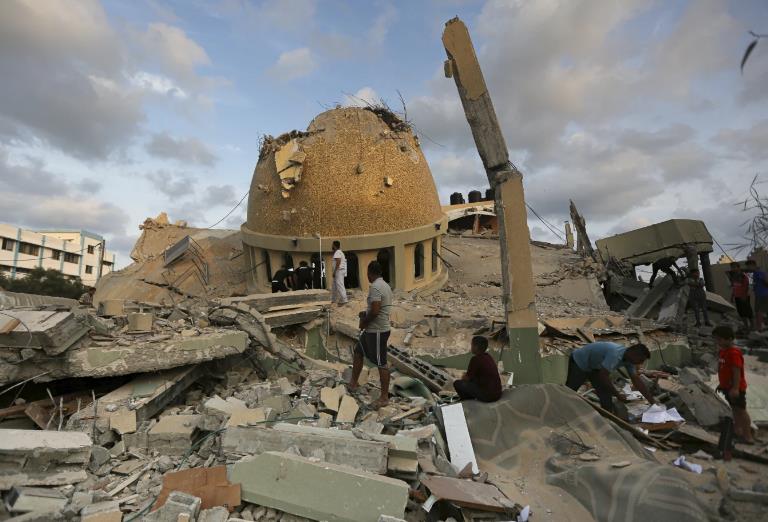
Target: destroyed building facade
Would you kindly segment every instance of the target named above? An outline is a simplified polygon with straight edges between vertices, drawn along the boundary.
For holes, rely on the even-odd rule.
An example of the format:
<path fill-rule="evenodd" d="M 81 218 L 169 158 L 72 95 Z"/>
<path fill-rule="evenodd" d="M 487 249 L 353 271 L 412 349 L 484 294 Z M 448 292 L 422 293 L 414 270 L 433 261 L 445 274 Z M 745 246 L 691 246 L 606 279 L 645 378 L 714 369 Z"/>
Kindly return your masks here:
<path fill-rule="evenodd" d="M 329 110 L 317 116 L 305 132 L 294 131 L 276 138 L 266 137 L 252 181 L 248 205 L 248 218 L 240 229 L 249 264 L 248 281 L 249 292 L 269 291 L 273 274 L 283 265 L 294 268 L 302 261 L 318 267 L 321 256 L 330 275 L 332 241 L 339 240 L 348 262 L 347 287 L 367 289 L 366 268 L 370 261 L 377 260 L 382 264 L 385 279 L 395 288 L 407 291 L 437 287 L 444 283 L 447 273 L 440 258 L 441 237 L 447 229 L 447 220 L 441 208 L 434 180 L 416 137 L 408 124 L 386 109 L 349 107 Z M 315 286 L 325 286 L 316 273 Z"/>

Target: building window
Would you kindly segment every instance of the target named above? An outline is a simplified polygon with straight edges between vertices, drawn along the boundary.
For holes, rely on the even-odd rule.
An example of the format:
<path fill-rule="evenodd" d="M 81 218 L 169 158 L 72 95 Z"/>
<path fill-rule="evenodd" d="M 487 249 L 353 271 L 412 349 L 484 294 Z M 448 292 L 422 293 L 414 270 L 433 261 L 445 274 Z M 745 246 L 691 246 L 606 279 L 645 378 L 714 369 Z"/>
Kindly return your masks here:
<path fill-rule="evenodd" d="M 65 251 L 64 256 L 64 262 L 76 264 L 80 262 L 79 261 L 80 256 L 76 254 L 72 253 L 66 253 Z"/>
<path fill-rule="evenodd" d="M 95 253 L 95 249 L 94 245 L 88 245 L 87 248 L 87 253 L 89 254 L 93 254 Z"/>
<path fill-rule="evenodd" d="M 415 247 L 414 252 L 414 277 L 417 279 L 424 277 L 424 248 L 422 243 L 418 243 Z"/>
<path fill-rule="evenodd" d="M 13 251 L 14 249 L 15 241 L 11 239 L 5 238 L 3 238 L 2 243 L 2 249 L 4 250 Z"/>
<path fill-rule="evenodd" d="M 438 268 L 438 261 L 439 257 L 438 252 L 438 241 L 436 237 L 432 241 L 432 250 L 431 254 L 432 268 L 432 273 L 437 272 Z"/>
<path fill-rule="evenodd" d="M 23 254 L 35 256 L 39 255 L 40 249 L 39 245 L 34 245 L 29 243 L 21 242 L 19 246 L 19 252 Z"/>
<path fill-rule="evenodd" d="M 61 258 L 61 251 L 52 249 L 51 252 L 51 258 L 54 260 L 60 260 Z"/>
<path fill-rule="evenodd" d="M 92 274 L 93 272 L 93 266 L 89 265 L 86 265 L 85 270 L 86 274 Z"/>

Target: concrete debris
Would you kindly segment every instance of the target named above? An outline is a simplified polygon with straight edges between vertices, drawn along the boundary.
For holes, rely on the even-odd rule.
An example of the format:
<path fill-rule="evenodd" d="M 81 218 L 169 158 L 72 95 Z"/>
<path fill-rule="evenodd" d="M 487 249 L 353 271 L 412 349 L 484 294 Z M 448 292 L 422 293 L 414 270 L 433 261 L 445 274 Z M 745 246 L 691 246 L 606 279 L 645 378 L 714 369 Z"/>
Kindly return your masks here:
<path fill-rule="evenodd" d="M 92 446 L 91 438 L 85 433 L 6 429 L 0 438 L 0 490 L 7 490 L 14 486 L 26 486 L 43 485 L 52 486 L 78 483 L 88 479 L 85 470 L 90 461 Z"/>
<path fill-rule="evenodd" d="M 184 455 L 190 451 L 194 437 L 202 421 L 202 415 L 168 415 L 161 418 L 148 432 L 148 443 L 149 447 L 162 447 L 165 454 L 170 455 Z"/>
<path fill-rule="evenodd" d="M 155 509 L 161 509 L 167 502 L 172 500 L 173 492 L 181 492 L 199 498 L 201 508 L 205 510 L 214 508 L 218 506 L 224 508 L 228 513 L 234 511 L 241 503 L 241 490 L 240 485 L 231 483 L 227 478 L 227 471 L 225 465 L 206 468 L 193 468 L 165 474 L 163 478 L 163 487 L 154 505 Z"/>
<path fill-rule="evenodd" d="M 4 352 L 3 359 L 12 362 L 10 349 L 14 348 L 18 350 L 24 348 L 38 350 L 49 356 L 60 354 L 68 349 L 88 332 L 89 327 L 85 320 L 71 312 L 12 310 L 0 316 L 0 345 Z"/>
<path fill-rule="evenodd" d="M 230 428 L 222 436 L 222 450 L 228 454 L 251 455 L 271 451 L 285 452 L 292 447 L 297 448 L 301 455 L 309 457 L 317 449 L 323 450 L 325 462 L 347 466 L 377 474 L 387 474 L 388 443 L 371 440 L 358 440 L 350 431 L 336 430 L 289 424 L 276 424 L 274 428 L 252 427 Z"/>
<path fill-rule="evenodd" d="M 115 501 L 105 501 L 87 505 L 80 513 L 82 522 L 121 522 L 123 519 L 123 514 L 120 508 L 119 502 Z"/>
<path fill-rule="evenodd" d="M 308 459 L 285 453 L 267 452 L 254 457 L 247 457 L 235 463 L 230 474 L 230 481 L 242 483 L 242 498 L 249 502 L 270 507 L 296 515 L 316 520 L 325 520 L 333 522 L 377 522 L 381 514 L 403 518 L 408 496 L 408 484 L 399 480 L 355 470 L 346 466 L 324 463 L 320 464 Z M 344 502 L 338 502 L 338 492 L 344 492 Z"/>
<path fill-rule="evenodd" d="M 177 522 L 182 520 L 192 522 L 196 521 L 201 508 L 201 499 L 193 495 L 178 491 L 171 491 L 161 508 L 146 515 L 142 518 L 146 522 Z"/>
<path fill-rule="evenodd" d="M 30 487 L 14 487 L 5 497 L 4 501 L 6 506 L 9 511 L 17 513 L 38 512 L 38 513 L 57 512 L 63 510 L 69 500 L 66 496 L 59 491 L 54 489 Z"/>

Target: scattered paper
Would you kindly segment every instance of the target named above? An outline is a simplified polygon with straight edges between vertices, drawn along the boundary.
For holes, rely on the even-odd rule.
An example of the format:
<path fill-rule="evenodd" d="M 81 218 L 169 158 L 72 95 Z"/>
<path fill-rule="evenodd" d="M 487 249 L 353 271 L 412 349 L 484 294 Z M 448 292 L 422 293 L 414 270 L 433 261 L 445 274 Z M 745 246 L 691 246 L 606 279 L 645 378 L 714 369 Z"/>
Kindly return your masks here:
<path fill-rule="evenodd" d="M 686 461 L 685 456 L 681 456 L 676 459 L 673 462 L 674 465 L 681 468 L 694 473 L 701 474 L 703 470 L 702 466 L 698 464 L 692 463 Z"/>
<path fill-rule="evenodd" d="M 521 511 L 517 518 L 517 522 L 526 522 L 529 520 L 530 512 L 530 506 L 526 505 Z"/>
<path fill-rule="evenodd" d="M 623 388 L 622 387 L 622 392 L 628 400 L 633 401 L 640 400 L 644 399 L 643 395 L 638 391 L 632 390 L 629 384 L 625 384 Z"/>
<path fill-rule="evenodd" d="M 676 422 L 683 422 L 684 420 L 675 408 L 667 409 L 664 405 L 654 404 L 649 407 L 642 415 L 642 423 L 657 424 L 671 421 Z"/>
<path fill-rule="evenodd" d="M 654 453 L 658 450 L 657 449 L 652 447 L 647 446 L 643 446 L 645 447 L 643 448 L 652 453 Z"/>

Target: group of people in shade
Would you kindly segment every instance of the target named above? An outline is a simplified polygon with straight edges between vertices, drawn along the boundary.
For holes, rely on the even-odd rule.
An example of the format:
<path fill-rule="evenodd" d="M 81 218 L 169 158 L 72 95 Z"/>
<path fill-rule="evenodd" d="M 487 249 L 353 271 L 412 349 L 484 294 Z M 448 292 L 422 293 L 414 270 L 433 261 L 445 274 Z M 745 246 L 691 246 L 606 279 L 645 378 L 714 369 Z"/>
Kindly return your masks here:
<path fill-rule="evenodd" d="M 762 331 L 765 325 L 765 315 L 768 310 L 768 283 L 765 272 L 760 268 L 754 260 L 748 260 L 746 264 L 746 270 L 742 270 L 740 263 L 731 263 L 731 270 L 728 272 L 731 286 L 731 297 L 745 330 L 749 331 L 753 330 Z M 754 310 L 752 304 L 752 296 L 754 300 Z"/>
<path fill-rule="evenodd" d="M 322 269 L 313 263 L 311 267 L 307 261 L 301 261 L 296 269 L 284 263 L 273 275 L 271 281 L 272 293 L 287 292 L 293 290 L 305 290 L 321 287 Z M 333 255 L 331 296 L 332 302 L 342 305 L 348 303 L 344 280 L 347 275 L 347 261 L 339 241 L 333 241 L 332 246 Z"/>

